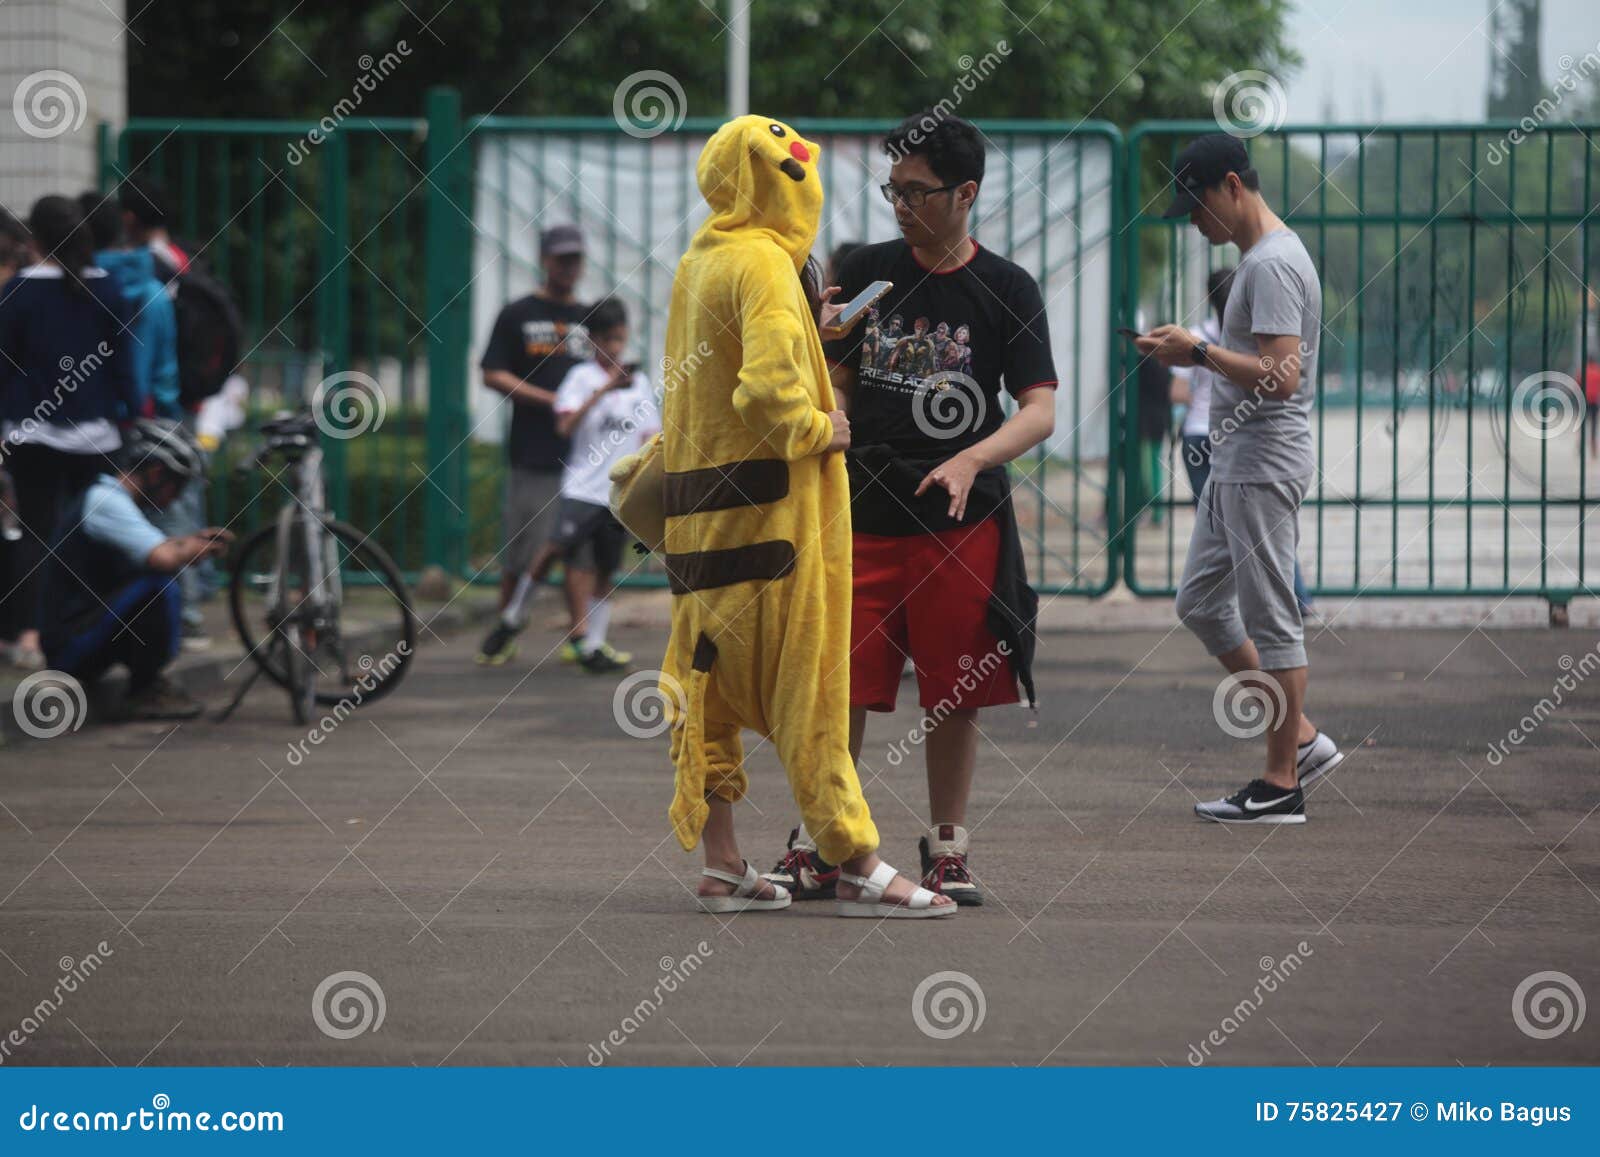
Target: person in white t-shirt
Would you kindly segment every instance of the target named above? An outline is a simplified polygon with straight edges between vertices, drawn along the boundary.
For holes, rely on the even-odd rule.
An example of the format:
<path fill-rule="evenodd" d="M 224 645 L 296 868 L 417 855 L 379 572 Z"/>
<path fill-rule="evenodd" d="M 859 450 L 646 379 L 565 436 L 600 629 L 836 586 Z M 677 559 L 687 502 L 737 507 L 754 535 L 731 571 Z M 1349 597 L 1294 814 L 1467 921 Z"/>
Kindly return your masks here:
<path fill-rule="evenodd" d="M 593 357 L 572 366 L 556 391 L 553 408 L 557 433 L 571 440 L 561 478 L 559 504 L 551 537 L 535 558 L 482 649 L 491 654 L 521 627 L 522 606 L 533 583 L 538 582 L 559 558 L 569 574 L 565 588 L 572 627 L 561 649 L 563 660 L 576 662 L 591 673 L 622 671 L 632 656 L 611 647 L 607 640 L 613 579 L 622 557 L 626 534 L 609 511 L 610 469 L 615 461 L 636 450 L 661 427 L 660 415 L 648 377 L 634 364 L 621 361 L 629 338 L 627 313 L 620 299 L 598 301 L 586 319 Z"/>
<path fill-rule="evenodd" d="M 1216 375 L 1208 366 L 1173 367 L 1172 402 L 1188 405 L 1182 428 L 1182 457 L 1191 486 L 1192 495 L 1197 500 L 1209 475 L 1212 446 L 1210 436 L 1209 413 L 1212 388 Z M 1230 266 L 1212 270 L 1207 281 L 1207 296 L 1212 312 L 1193 332 L 1196 337 L 1208 343 L 1219 343 L 1222 339 L 1220 319 L 1227 302 L 1233 271 Z"/>

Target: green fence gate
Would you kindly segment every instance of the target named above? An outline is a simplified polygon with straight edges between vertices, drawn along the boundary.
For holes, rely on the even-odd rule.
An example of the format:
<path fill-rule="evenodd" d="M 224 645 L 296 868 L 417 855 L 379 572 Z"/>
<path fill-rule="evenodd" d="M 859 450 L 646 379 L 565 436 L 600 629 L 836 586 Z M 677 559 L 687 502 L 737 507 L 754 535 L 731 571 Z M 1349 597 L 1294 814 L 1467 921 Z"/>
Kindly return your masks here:
<path fill-rule="evenodd" d="M 408 573 L 431 561 L 462 569 L 459 523 L 469 504 L 462 453 L 467 293 L 466 260 L 452 225 L 471 226 L 464 213 L 470 158 L 462 142 L 458 97 L 444 90 L 430 94 L 427 119 L 350 118 L 330 130 L 326 122 L 132 120 L 117 134 L 101 131 L 101 185 L 108 192 L 126 175 L 157 181 L 175 204 L 174 235 L 236 295 L 246 327 L 241 373 L 250 384 L 253 417 L 314 399 L 318 385 L 337 373 L 358 373 L 381 390 L 382 406 L 366 413 L 359 437 L 324 437 L 330 499 L 336 511 L 380 540 Z M 285 502 L 288 492 L 271 477 L 235 471 L 256 449 L 248 427 L 229 439 L 211 474 L 208 505 L 238 531 L 249 530 Z M 322 392 L 328 430 L 346 432 L 332 391 Z"/>
<path fill-rule="evenodd" d="M 161 181 L 179 206 L 175 229 L 238 295 L 249 328 L 244 372 L 258 411 L 296 404 L 331 374 L 355 370 L 377 382 L 386 400 L 382 424 L 356 439 L 326 439 L 335 507 L 386 545 L 408 573 L 432 562 L 470 579 L 497 572 L 505 403 L 479 386 L 475 362 L 497 309 L 535 284 L 537 231 L 557 221 L 580 224 L 591 241 L 585 294 L 619 293 L 633 313 L 637 352 L 648 368 L 659 364 L 672 270 L 703 214 L 693 163 L 716 122 L 690 120 L 658 136 L 626 132 L 610 119 L 551 120 L 490 117 L 463 122 L 455 93 L 431 91 L 423 117 L 319 122 L 138 121 L 102 134 L 102 187 L 130 173 Z M 1587 521 L 1595 506 L 1580 367 L 1600 355 L 1596 330 L 1593 130 L 1579 126 L 1367 126 L 1280 127 L 1249 141 L 1268 201 L 1300 233 L 1323 275 L 1325 312 L 1314 419 L 1320 466 L 1301 517 L 1305 576 L 1315 590 L 1335 595 L 1542 595 L 1557 604 L 1599 588 Z M 1177 149 L 1212 122 L 1142 124 L 1124 138 L 1109 124 L 983 122 L 991 156 L 974 226 L 979 242 L 1019 262 L 1041 282 L 1060 379 L 1056 437 L 1013 469 L 1032 578 L 1044 593 L 1101 594 L 1123 579 L 1138 594 L 1171 594 L 1182 568 L 1193 502 L 1175 441 L 1141 445 L 1133 359 L 1115 326 L 1202 319 L 1206 272 L 1238 255 L 1209 248 L 1187 223 L 1161 221 Z M 827 200 L 818 256 L 842 241 L 892 237 L 892 212 L 875 191 L 887 164 L 876 146 L 889 122 L 827 121 L 795 126 L 820 143 Z M 226 467 L 249 452 L 249 436 L 234 438 L 212 479 L 212 507 L 245 528 L 284 499 L 270 479 L 237 477 Z M 1138 481 L 1145 460 L 1162 463 L 1154 491 Z M 648 564 L 634 581 L 662 581 Z"/>
<path fill-rule="evenodd" d="M 1323 276 L 1324 312 L 1313 421 L 1319 468 L 1301 514 L 1302 565 L 1311 588 L 1332 595 L 1541 595 L 1558 604 L 1600 588 L 1600 574 L 1588 521 L 1595 506 L 1597 460 L 1586 453 L 1582 366 L 1598 355 L 1594 276 L 1600 268 L 1594 235 L 1596 147 L 1592 130 L 1578 126 L 1285 126 L 1249 141 L 1266 200 L 1301 237 Z M 1176 151 L 1196 133 L 1216 129 L 1209 123 L 1146 123 L 1129 134 L 1126 314 L 1197 326 L 1207 311 L 1203 286 L 1209 269 L 1238 260 L 1236 250 L 1212 250 L 1186 221 L 1162 221 Z M 1194 501 L 1176 447 L 1170 440 L 1159 449 L 1165 465 L 1162 487 L 1128 522 L 1122 540 L 1128 585 L 1139 594 L 1171 594 L 1181 572 Z M 1128 386 L 1124 431 L 1124 475 L 1132 480 L 1152 447 L 1139 445 L 1137 391 Z"/>
<path fill-rule="evenodd" d="M 1002 122 L 983 125 L 992 154 L 974 225 L 977 240 L 1032 271 L 1045 297 L 1059 374 L 1057 437 L 1016 468 L 1018 513 L 1034 579 L 1045 592 L 1099 594 L 1115 583 L 1117 560 L 1106 529 L 1115 523 L 1116 487 L 1106 485 L 1115 431 L 1109 317 L 1117 294 L 1114 227 L 1121 137 L 1112 126 L 1094 123 Z M 661 364 L 669 293 L 676 264 L 706 212 L 694 178 L 699 151 L 720 120 L 688 120 L 664 135 L 631 135 L 610 118 L 553 120 L 493 117 L 478 120 L 470 130 L 475 156 L 473 349 L 481 348 L 500 304 L 531 290 L 537 277 L 537 234 L 541 227 L 563 221 L 581 226 L 591 242 L 583 295 L 616 294 L 626 302 L 633 322 L 634 343 L 647 368 Z M 877 191 L 886 163 L 879 147 L 891 121 L 798 121 L 795 127 L 819 145 L 826 204 L 816 254 L 822 259 L 840 242 L 878 240 L 894 234 L 893 210 Z M 504 401 L 479 389 L 474 398 L 472 425 L 476 438 L 497 438 L 507 418 Z M 475 512 L 470 537 L 476 549 L 495 540 L 494 510 Z M 664 581 L 651 563 L 640 569 L 646 581 Z M 497 563 L 477 552 L 473 560 L 493 571 Z"/>

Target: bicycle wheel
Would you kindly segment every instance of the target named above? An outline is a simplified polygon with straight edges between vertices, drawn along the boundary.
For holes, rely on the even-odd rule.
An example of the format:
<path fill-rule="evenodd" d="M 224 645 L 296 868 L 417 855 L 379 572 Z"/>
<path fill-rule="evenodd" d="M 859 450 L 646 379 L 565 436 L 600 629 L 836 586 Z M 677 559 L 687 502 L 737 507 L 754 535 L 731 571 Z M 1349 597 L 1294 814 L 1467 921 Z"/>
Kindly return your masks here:
<path fill-rule="evenodd" d="M 396 565 L 383 549 L 354 526 L 327 519 L 322 523 L 338 562 L 340 580 L 333 595 L 309 617 L 311 637 L 301 639 L 307 659 L 316 667 L 315 704 L 331 705 L 368 702 L 390 692 L 401 681 L 415 651 L 417 624 L 409 593 Z M 235 627 L 246 650 L 269 677 L 287 689 L 290 680 L 283 655 L 266 645 L 273 628 L 272 598 L 280 573 L 276 527 L 270 524 L 246 539 L 236 555 L 230 586 L 230 607 Z M 280 602 L 280 612 L 289 619 L 316 602 L 306 589 L 303 542 L 295 541 L 281 573 L 287 594 Z"/>

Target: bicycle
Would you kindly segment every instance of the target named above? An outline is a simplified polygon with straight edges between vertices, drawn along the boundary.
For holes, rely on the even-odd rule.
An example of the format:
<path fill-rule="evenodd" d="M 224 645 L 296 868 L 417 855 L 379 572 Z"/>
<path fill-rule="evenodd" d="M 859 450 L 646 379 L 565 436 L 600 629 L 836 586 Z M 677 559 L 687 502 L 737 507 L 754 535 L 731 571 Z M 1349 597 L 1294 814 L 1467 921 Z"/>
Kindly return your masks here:
<path fill-rule="evenodd" d="M 308 725 L 317 705 L 355 707 L 389 693 L 403 679 L 415 647 L 417 623 L 406 584 L 391 557 L 362 530 L 333 518 L 327 507 L 317 422 L 308 406 L 280 414 L 259 426 L 265 444 L 240 470 L 254 472 L 281 458 L 290 496 L 273 521 L 244 540 L 236 554 L 230 584 L 230 607 L 234 625 L 256 668 L 218 719 L 226 719 L 261 673 L 288 690 L 296 724 Z M 358 630 L 349 630 L 345 613 L 347 588 L 380 592 L 361 601 Z"/>

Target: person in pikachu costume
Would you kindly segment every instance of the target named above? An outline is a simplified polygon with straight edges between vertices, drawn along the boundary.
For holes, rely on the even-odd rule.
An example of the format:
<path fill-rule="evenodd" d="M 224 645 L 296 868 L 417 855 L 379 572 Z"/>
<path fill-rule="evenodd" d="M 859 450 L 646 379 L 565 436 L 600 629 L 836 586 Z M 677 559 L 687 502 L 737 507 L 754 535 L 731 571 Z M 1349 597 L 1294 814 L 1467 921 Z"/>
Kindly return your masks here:
<path fill-rule="evenodd" d="M 828 861 L 843 866 L 837 905 L 842 916 L 953 916 L 955 907 L 900 876 L 874 854 L 879 841 L 848 747 L 851 545 L 848 481 L 841 450 L 848 444 L 848 422 L 836 407 L 817 328 L 800 277 L 818 229 L 823 200 L 816 146 L 779 121 L 752 115 L 730 120 L 711 137 L 698 160 L 697 181 L 711 211 L 677 267 L 668 320 L 662 442 L 665 564 L 673 597 L 672 626 L 660 687 L 668 718 L 676 782 L 669 817 L 685 851 L 703 842 L 707 866 L 699 890 L 700 907 L 715 912 L 778 909 L 791 902 L 787 890 L 762 879 L 737 851 L 732 810 L 748 789 L 740 733 L 746 727 L 772 740 L 806 824 Z"/>

